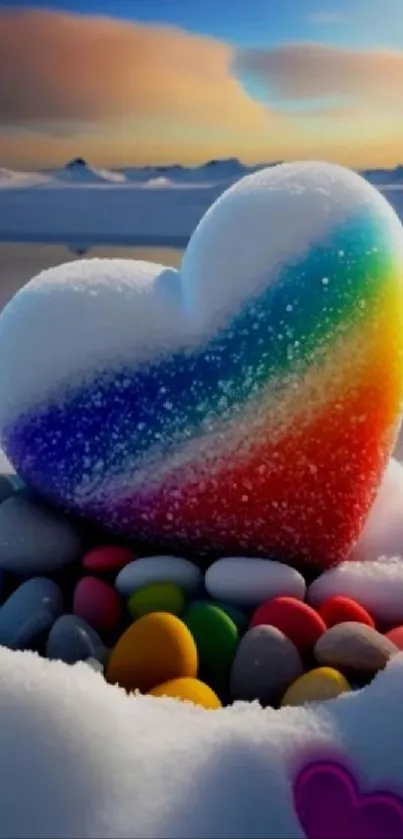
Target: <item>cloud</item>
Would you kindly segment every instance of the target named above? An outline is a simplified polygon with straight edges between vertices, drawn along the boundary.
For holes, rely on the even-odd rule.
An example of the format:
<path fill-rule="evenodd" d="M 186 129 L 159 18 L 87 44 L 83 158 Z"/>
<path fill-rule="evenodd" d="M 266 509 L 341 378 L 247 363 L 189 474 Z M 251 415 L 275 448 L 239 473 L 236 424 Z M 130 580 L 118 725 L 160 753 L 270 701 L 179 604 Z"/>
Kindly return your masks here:
<path fill-rule="evenodd" d="M 111 121 L 151 118 L 178 120 L 183 124 L 196 126 L 200 124 L 214 128 L 262 130 L 275 115 L 247 95 L 239 81 L 231 73 L 232 47 L 212 38 L 193 35 L 175 28 L 137 24 L 105 18 L 64 14 L 42 10 L 28 11 L 9 11 L 0 11 L 0 125 L 30 124 L 48 126 L 54 123 L 80 125 Z"/>
<path fill-rule="evenodd" d="M 246 74 L 265 86 L 273 101 L 284 100 L 292 103 L 297 100 L 311 102 L 316 99 L 333 98 L 358 101 L 361 106 L 366 102 L 374 111 L 384 108 L 403 108 L 403 52 L 396 50 L 379 50 L 355 51 L 313 43 L 305 44 L 290 44 L 273 49 L 245 50 L 238 55 L 236 62 L 237 72 L 242 75 Z"/>
<path fill-rule="evenodd" d="M 4 9 L 0 11 L 0 164 L 16 166 L 61 165 L 69 156 L 84 155 L 98 165 L 121 165 L 125 163 L 198 163 L 210 157 L 237 155 L 246 161 L 322 157 L 348 162 L 372 159 L 382 146 L 389 160 L 397 161 L 403 138 L 403 54 L 396 51 L 355 52 L 313 44 L 289 44 L 276 49 L 236 51 L 232 44 L 163 25 L 145 25 L 99 17 L 54 12 Z M 259 90 L 259 101 L 253 98 L 252 91 Z"/>

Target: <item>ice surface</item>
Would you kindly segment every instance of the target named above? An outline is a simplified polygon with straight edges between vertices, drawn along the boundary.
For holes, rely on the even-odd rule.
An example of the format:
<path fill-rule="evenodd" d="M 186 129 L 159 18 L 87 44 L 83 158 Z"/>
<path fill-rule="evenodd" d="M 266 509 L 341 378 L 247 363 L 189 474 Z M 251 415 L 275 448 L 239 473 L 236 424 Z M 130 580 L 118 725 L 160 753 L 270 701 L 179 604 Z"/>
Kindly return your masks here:
<path fill-rule="evenodd" d="M 66 169 L 43 172 L 15 172 L 0 168 L 0 239 L 14 241 L 71 242 L 82 243 L 86 246 L 102 242 L 128 244 L 173 244 L 184 245 L 206 210 L 223 191 L 242 176 L 260 167 L 247 167 L 237 161 L 218 161 L 213 164 L 190 169 L 179 166 L 164 168 L 128 168 L 114 174 L 125 179 L 118 183 L 101 173 L 102 185 L 81 176 L 82 172 L 70 171 L 68 181 L 65 176 Z M 364 177 L 384 191 L 398 213 L 403 214 L 402 166 L 394 170 L 363 172 Z"/>
<path fill-rule="evenodd" d="M 263 839 L 302 839 L 303 833 L 292 807 L 291 782 L 306 760 L 332 756 L 349 763 L 364 788 L 403 789 L 401 706 L 403 701 L 403 655 L 398 655 L 367 689 L 315 707 L 263 711 L 259 706 L 239 704 L 216 713 L 168 699 L 126 696 L 122 689 L 106 685 L 101 676 L 82 663 L 71 668 L 59 662 L 48 662 L 31 653 L 19 653 L 0 648 L 0 713 L 2 724 L 0 759 L 0 837 L 148 837 L 156 839 L 247 837 Z"/>

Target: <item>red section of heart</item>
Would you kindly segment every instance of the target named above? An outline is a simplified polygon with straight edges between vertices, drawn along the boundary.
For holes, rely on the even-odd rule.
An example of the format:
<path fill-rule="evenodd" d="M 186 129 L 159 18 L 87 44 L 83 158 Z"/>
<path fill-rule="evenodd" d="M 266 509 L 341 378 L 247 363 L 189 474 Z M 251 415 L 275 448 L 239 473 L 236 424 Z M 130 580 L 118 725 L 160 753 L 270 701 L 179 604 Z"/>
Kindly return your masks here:
<path fill-rule="evenodd" d="M 347 558 L 356 540 L 373 501 L 383 472 L 390 445 L 392 407 L 390 403 L 390 390 L 378 381 L 370 385 L 361 383 L 345 398 L 327 406 L 309 425 L 293 427 L 289 433 L 274 443 L 259 441 L 246 459 L 239 459 L 236 452 L 230 453 L 225 462 L 213 464 L 214 469 L 193 467 L 194 479 L 189 480 L 189 471 L 178 469 L 171 472 L 158 491 L 144 496 L 140 494 L 122 502 L 133 517 L 133 530 L 137 526 L 150 537 L 162 535 L 168 539 L 179 535 L 181 541 L 200 549 L 208 548 L 212 544 L 224 553 L 239 552 L 274 556 L 289 561 L 300 559 L 324 568 Z M 363 415 L 363 406 L 369 406 L 367 414 Z"/>

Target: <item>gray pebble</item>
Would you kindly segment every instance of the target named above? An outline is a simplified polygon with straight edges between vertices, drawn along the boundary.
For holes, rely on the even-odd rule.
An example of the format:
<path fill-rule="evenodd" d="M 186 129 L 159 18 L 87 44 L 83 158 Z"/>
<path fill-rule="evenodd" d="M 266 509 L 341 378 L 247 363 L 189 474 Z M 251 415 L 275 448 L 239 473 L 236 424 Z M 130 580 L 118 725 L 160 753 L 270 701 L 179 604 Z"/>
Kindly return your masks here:
<path fill-rule="evenodd" d="M 390 658 L 399 652 L 398 648 L 387 638 L 370 626 L 351 621 L 335 625 L 326 631 L 318 640 L 314 649 L 314 655 L 319 664 L 333 667 L 337 669 L 347 669 L 374 674 L 385 667 Z"/>
<path fill-rule="evenodd" d="M 63 611 L 63 601 L 61 589 L 51 580 L 40 577 L 35 577 L 25 582 L 14 591 L 0 609 L 0 644 L 14 650 L 21 650 L 30 648 L 41 634 L 49 630 L 54 622 Z"/>
<path fill-rule="evenodd" d="M 107 651 L 97 632 L 82 619 L 72 614 L 65 614 L 58 618 L 52 628 L 48 637 L 46 649 L 46 655 L 48 659 L 57 659 L 70 664 L 89 659 L 95 660 L 99 663 L 105 661 Z"/>
<path fill-rule="evenodd" d="M 17 573 L 26 574 L 34 574 L 52 572 L 78 559 L 82 552 L 81 539 L 72 525 L 61 515 L 43 507 L 21 493 L 9 498 L 0 505 L 0 568 Z"/>
<path fill-rule="evenodd" d="M 249 630 L 242 639 L 238 647 L 231 672 L 230 689 L 231 695 L 234 699 L 249 701 L 256 699 L 263 704 L 276 704 L 281 698 L 287 689 L 303 672 L 303 665 L 299 652 L 293 643 L 278 629 L 269 625 L 260 625 Z"/>
<path fill-rule="evenodd" d="M 0 475 L 0 504 L 4 503 L 3 502 L 14 494 L 14 488 L 9 478 L 3 475 Z"/>

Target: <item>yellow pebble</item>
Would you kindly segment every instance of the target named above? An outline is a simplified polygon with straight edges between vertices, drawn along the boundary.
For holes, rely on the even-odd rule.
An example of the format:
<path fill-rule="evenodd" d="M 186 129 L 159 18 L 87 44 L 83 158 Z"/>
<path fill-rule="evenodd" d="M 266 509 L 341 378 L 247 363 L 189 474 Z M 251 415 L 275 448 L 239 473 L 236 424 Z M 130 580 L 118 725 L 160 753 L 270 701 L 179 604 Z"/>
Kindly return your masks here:
<path fill-rule="evenodd" d="M 288 706 L 298 706 L 310 702 L 324 701 L 330 699 L 336 698 L 340 694 L 351 690 L 350 685 L 342 674 L 338 671 L 330 667 L 320 667 L 306 673 L 301 676 L 289 687 L 284 696 L 281 703 L 281 707 Z"/>
<path fill-rule="evenodd" d="M 221 707 L 221 703 L 218 697 L 210 687 L 201 681 L 194 678 L 185 677 L 170 680 L 163 683 L 152 689 L 148 694 L 158 697 L 166 696 L 183 700 L 187 700 L 210 710 L 215 710 Z"/>
<path fill-rule="evenodd" d="M 187 626 L 176 616 L 162 612 L 155 612 L 146 615 L 133 623 L 121 636 L 110 655 L 106 671 L 107 682 L 118 684 L 128 690 L 138 690 L 145 693 L 166 681 L 182 677 L 197 677 L 198 657 L 196 645 Z"/>

